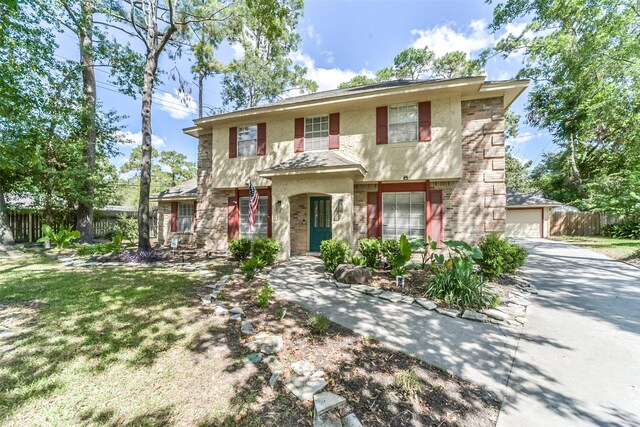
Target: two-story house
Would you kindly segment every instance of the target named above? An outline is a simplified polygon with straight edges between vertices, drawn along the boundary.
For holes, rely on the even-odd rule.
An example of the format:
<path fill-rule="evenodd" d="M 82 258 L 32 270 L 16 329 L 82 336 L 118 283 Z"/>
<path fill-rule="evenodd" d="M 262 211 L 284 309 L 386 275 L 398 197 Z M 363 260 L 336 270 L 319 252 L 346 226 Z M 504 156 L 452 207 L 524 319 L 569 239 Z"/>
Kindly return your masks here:
<path fill-rule="evenodd" d="M 184 130 L 199 140 L 196 200 L 181 201 L 179 194 L 170 208 L 159 209 L 170 219 L 159 219 L 165 226 L 161 233 L 167 242 L 167 229 L 177 232 L 179 209 L 183 204 L 184 218 L 193 217 L 181 231 L 190 239 L 209 249 L 225 251 L 229 239 L 239 237 L 270 236 L 282 245 L 281 258 L 318 251 L 321 241 L 335 236 L 355 246 L 357 240 L 366 237 L 398 238 L 404 232 L 409 238 L 431 236 L 436 240 L 457 239 L 476 241 L 485 233 L 505 230 L 506 208 L 504 126 L 504 112 L 529 84 L 524 80 L 489 82 L 483 76 L 443 80 L 396 81 L 345 89 L 332 90 L 290 98 L 269 104 L 194 120 L 194 126 Z M 248 180 L 259 190 L 260 202 L 253 234 L 249 232 Z"/>

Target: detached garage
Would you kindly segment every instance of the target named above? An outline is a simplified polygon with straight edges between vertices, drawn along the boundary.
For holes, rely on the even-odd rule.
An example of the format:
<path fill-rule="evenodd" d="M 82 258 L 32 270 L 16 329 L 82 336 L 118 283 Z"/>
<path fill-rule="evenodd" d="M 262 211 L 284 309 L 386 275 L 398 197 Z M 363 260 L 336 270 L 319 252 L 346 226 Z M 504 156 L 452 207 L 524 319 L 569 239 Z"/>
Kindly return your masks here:
<path fill-rule="evenodd" d="M 549 236 L 550 228 L 550 208 L 561 205 L 560 203 L 545 198 L 538 192 L 525 194 L 507 190 L 507 208 L 506 215 L 505 236 L 515 238 L 543 238 Z"/>

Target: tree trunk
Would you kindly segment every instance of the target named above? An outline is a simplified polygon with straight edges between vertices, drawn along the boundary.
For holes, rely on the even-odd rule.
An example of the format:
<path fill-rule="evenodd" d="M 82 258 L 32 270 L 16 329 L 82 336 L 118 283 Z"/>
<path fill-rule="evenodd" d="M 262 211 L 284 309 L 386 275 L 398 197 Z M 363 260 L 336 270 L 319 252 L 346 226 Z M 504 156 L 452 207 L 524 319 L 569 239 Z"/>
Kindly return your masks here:
<path fill-rule="evenodd" d="M 203 83 L 205 75 L 204 69 L 200 69 L 198 79 L 198 102 L 199 114 L 199 118 L 203 118 Z"/>
<path fill-rule="evenodd" d="M 580 185 L 582 182 L 580 175 L 580 172 L 577 166 L 574 136 L 572 132 L 570 135 L 570 159 L 572 178 L 574 184 Z"/>
<path fill-rule="evenodd" d="M 95 170 L 96 152 L 96 86 L 92 39 L 93 15 L 93 0 L 81 0 L 81 27 L 78 34 L 79 38 L 83 85 L 83 125 L 86 139 L 85 158 L 88 174 L 85 185 L 84 199 L 79 202 L 76 214 L 77 220 L 77 227 L 81 234 L 80 241 L 87 242 L 93 242 L 93 199 L 94 193 L 93 174 Z"/>
<path fill-rule="evenodd" d="M 4 193 L 1 183 L 0 184 L 0 246 L 5 245 L 11 245 L 15 243 L 11 228 L 10 227 L 8 213 Z"/>

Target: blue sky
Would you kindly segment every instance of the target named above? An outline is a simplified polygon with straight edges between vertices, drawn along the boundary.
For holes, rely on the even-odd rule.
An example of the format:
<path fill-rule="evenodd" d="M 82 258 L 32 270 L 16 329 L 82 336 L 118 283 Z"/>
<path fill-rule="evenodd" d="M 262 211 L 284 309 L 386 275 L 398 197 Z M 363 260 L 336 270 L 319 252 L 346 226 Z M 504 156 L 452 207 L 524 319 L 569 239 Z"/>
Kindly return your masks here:
<path fill-rule="evenodd" d="M 303 18 L 298 28 L 303 40 L 298 49 L 292 56 L 295 62 L 308 67 L 308 77 L 317 82 L 320 90 L 331 89 L 358 74 L 373 73 L 380 68 L 392 65 L 393 57 L 402 50 L 410 46 L 422 47 L 427 45 L 439 55 L 455 50 L 463 50 L 473 57 L 509 32 L 520 34 L 523 24 L 515 24 L 494 35 L 486 28 L 491 20 L 493 7 L 479 0 L 470 1 L 454 0 L 435 1 L 389 0 L 306 0 Z M 183 153 L 192 161 L 197 161 L 197 139 L 182 134 L 182 128 L 189 126 L 197 115 L 196 103 L 192 100 L 184 106 L 177 91 L 177 83 L 165 75 L 163 84 L 158 87 L 154 98 L 153 117 L 154 146 L 160 150 L 173 150 Z M 98 83 L 98 96 L 105 109 L 115 109 L 119 114 L 128 116 L 122 123 L 133 144 L 140 144 L 140 98 L 134 99 L 117 93 L 117 88 L 109 83 L 107 70 L 98 70 L 96 74 Z M 539 162 L 543 151 L 548 152 L 554 148 L 545 132 L 521 124 L 519 138 L 511 142 L 518 157 Z M 513 78 L 521 66 L 521 58 L 517 56 L 506 59 L 494 58 L 486 67 L 488 79 L 496 80 Z M 203 104 L 207 107 L 221 107 L 219 80 L 213 77 L 206 82 Z M 77 43 L 73 36 L 63 34 L 59 38 L 59 56 L 77 60 Z M 160 64 L 163 70 L 178 69 L 183 76 L 189 76 L 189 61 L 184 57 L 176 63 L 164 55 Z M 239 52 L 231 46 L 224 46 L 218 54 L 223 63 L 230 60 Z M 112 161 L 120 166 L 128 156 L 133 145 L 120 146 L 122 154 Z M 526 99 L 526 93 L 511 106 L 514 112 L 522 114 Z M 194 85 L 192 96 L 197 100 L 197 93 Z"/>

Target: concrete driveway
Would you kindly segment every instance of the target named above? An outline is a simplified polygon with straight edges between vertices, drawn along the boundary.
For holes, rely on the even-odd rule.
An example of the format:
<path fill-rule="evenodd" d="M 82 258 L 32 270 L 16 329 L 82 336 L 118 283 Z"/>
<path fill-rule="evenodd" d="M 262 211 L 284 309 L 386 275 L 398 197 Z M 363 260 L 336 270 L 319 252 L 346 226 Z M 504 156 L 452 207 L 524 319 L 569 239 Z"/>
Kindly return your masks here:
<path fill-rule="evenodd" d="M 502 409 L 498 421 L 499 427 L 600 425 L 640 426 L 640 270 L 592 251 L 567 244 L 542 240 L 530 240 L 523 242 L 531 252 L 524 270 L 541 292 L 527 311 L 528 322 L 522 330 Z"/>

